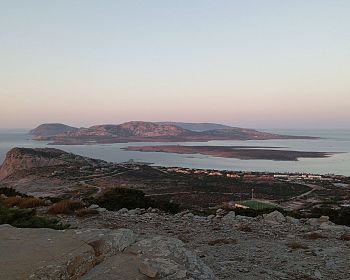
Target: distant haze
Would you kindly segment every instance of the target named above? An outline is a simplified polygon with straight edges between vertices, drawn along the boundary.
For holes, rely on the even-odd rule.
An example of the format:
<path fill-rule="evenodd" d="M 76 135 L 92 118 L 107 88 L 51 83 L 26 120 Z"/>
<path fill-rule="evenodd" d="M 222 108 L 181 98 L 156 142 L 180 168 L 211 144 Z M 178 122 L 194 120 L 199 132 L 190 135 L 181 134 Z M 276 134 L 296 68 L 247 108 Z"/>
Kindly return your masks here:
<path fill-rule="evenodd" d="M 41 123 L 58 122 L 78 127 L 104 123 L 116 124 L 132 120 L 192 122 L 215 122 L 234 126 L 258 128 L 350 128 L 350 1 L 346 0 L 291 0 L 211 1 L 207 0 L 151 1 L 84 0 L 68 1 L 26 0 L 1 1 L 0 21 L 0 128 L 32 128 Z"/>

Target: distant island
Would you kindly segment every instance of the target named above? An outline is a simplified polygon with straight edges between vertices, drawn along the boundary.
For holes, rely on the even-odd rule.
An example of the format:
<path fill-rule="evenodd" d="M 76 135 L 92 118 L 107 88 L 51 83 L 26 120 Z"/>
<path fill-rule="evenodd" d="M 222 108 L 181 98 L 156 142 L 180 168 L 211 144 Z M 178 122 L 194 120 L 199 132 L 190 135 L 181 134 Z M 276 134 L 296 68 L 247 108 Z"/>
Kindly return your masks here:
<path fill-rule="evenodd" d="M 271 149 L 272 147 L 248 146 L 192 146 L 170 145 L 163 145 L 159 146 L 130 146 L 123 149 L 130 151 L 151 152 L 178 153 L 176 154 L 199 154 L 227 158 L 236 158 L 245 160 L 256 159 L 283 161 L 296 161 L 300 158 L 322 158 L 331 156 L 334 153 L 302 151 L 295 151 L 275 149 Z"/>
<path fill-rule="evenodd" d="M 75 145 L 101 143 L 116 143 L 139 142 L 180 142 L 220 140 L 257 140 L 280 139 L 315 139 L 315 137 L 282 135 L 258 131 L 253 129 L 234 127 L 219 124 L 209 123 L 194 123 L 158 122 L 132 121 L 120 124 L 111 124 L 97 125 L 86 128 L 79 128 L 57 123 L 42 124 L 29 132 L 35 140 L 41 140 L 52 141 L 51 144 L 60 145 Z"/>

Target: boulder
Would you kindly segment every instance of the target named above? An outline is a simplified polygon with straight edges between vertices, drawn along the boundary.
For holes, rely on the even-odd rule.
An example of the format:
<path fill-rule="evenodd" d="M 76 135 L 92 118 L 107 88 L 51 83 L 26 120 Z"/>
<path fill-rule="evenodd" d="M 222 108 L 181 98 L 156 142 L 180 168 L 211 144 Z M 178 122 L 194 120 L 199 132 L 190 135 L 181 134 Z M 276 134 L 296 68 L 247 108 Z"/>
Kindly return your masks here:
<path fill-rule="evenodd" d="M 235 221 L 235 218 L 236 216 L 234 211 L 230 211 L 229 213 L 222 218 L 223 221 L 227 223 L 231 223 Z"/>
<path fill-rule="evenodd" d="M 223 209 L 219 208 L 220 209 L 217 209 L 216 213 L 216 217 L 219 218 L 221 218 L 225 216 L 227 212 Z"/>
<path fill-rule="evenodd" d="M 120 214 L 124 214 L 128 213 L 128 209 L 127 208 L 123 208 L 121 209 L 116 213 Z"/>
<path fill-rule="evenodd" d="M 139 271 L 146 276 L 151 278 L 155 278 L 157 276 L 158 272 L 159 271 L 155 268 L 151 266 L 145 261 L 139 265 Z"/>
<path fill-rule="evenodd" d="M 322 216 L 319 218 L 312 218 L 308 219 L 307 223 L 310 225 L 315 226 L 319 226 L 324 223 L 331 223 L 328 216 Z"/>
<path fill-rule="evenodd" d="M 282 223 L 286 221 L 286 217 L 284 217 L 284 215 L 278 211 L 274 211 L 268 214 L 264 214 L 263 217 L 265 221 L 272 223 Z"/>

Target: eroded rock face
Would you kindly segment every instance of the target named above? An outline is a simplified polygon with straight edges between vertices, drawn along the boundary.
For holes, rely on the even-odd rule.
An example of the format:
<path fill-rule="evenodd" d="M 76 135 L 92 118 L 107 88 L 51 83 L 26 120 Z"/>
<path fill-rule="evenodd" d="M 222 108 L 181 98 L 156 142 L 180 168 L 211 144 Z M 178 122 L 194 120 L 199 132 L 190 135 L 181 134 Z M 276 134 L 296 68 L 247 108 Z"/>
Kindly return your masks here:
<path fill-rule="evenodd" d="M 139 253 L 138 255 L 142 262 L 140 269 L 140 271 L 151 277 L 158 277 L 158 279 L 174 280 L 177 279 L 189 279 L 192 277 L 193 279 L 204 280 L 215 279 L 213 272 L 193 253 L 185 248 L 185 244 L 181 241 L 174 238 L 160 236 L 142 240 L 136 243 L 131 249 Z"/>
<path fill-rule="evenodd" d="M 144 239 L 129 229 L 110 230 L 106 229 L 93 229 L 57 231 L 49 229 L 20 229 L 7 225 L 1 225 L 0 230 L 0 279 L 27 279 L 38 280 L 44 279 L 48 280 L 53 279 L 69 280 L 74 279 L 120 279 L 127 280 L 156 278 L 165 280 L 178 279 L 189 279 L 210 280 L 215 278 L 210 269 L 193 253 L 185 248 L 184 243 L 178 239 L 160 236 Z"/>
<path fill-rule="evenodd" d="M 4 162 L 0 170 L 0 181 L 13 173 L 17 170 L 29 169 L 35 167 L 39 167 L 61 165 L 66 162 L 59 157 L 65 152 L 59 150 L 50 148 L 44 149 L 38 149 L 16 148 L 12 148 L 7 154 Z"/>
<path fill-rule="evenodd" d="M 93 165 L 100 162 L 104 162 L 102 160 L 98 160 L 92 159 L 85 157 L 72 154 L 58 149 L 50 148 L 12 148 L 6 155 L 6 157 L 0 169 L 0 180 L 1 180 L 14 173 L 20 170 L 28 170 L 33 168 L 54 166 L 65 165 Z"/>

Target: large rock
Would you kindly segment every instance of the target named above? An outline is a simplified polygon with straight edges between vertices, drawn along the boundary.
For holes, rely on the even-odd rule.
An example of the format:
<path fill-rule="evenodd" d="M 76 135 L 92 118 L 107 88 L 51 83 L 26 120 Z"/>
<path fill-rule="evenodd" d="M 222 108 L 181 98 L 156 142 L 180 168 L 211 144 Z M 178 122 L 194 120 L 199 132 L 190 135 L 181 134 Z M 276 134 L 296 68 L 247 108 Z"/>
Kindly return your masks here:
<path fill-rule="evenodd" d="M 263 217 L 265 221 L 272 223 L 282 223 L 286 221 L 286 219 L 283 214 L 278 211 L 274 211 L 268 214 L 264 214 Z"/>
<path fill-rule="evenodd" d="M 312 225 L 313 226 L 319 226 L 324 223 L 330 223 L 329 218 L 328 216 L 322 216 L 319 218 L 312 218 L 308 219 L 308 224 Z"/>
<path fill-rule="evenodd" d="M 212 271 L 193 253 L 185 248 L 185 246 L 183 242 L 177 239 L 160 236 L 142 240 L 133 245 L 129 250 L 134 252 L 136 252 L 142 263 L 139 270 L 144 273 L 147 272 L 148 276 L 156 275 L 157 279 L 172 280 L 188 279 L 209 280 L 216 279 Z"/>
<path fill-rule="evenodd" d="M 22 279 L 43 280 L 57 279 L 64 280 L 82 279 L 87 280 L 136 280 L 145 280 L 151 278 L 167 280 L 178 279 L 209 280 L 216 279 L 211 271 L 195 254 L 186 249 L 183 242 L 177 239 L 158 236 L 142 240 L 129 229 L 120 229 L 116 230 L 102 229 L 67 230 L 59 231 L 48 229 L 21 229 L 3 224 L 0 228 L 0 279 L 18 280 Z"/>
<path fill-rule="evenodd" d="M 99 260 L 91 246 L 82 240 L 78 239 L 74 231 L 70 230 L 64 231 L 58 231 L 50 229 L 19 229 L 5 224 L 0 227 L 0 279 L 22 280 L 23 279 L 77 279 L 92 268 Z"/>

